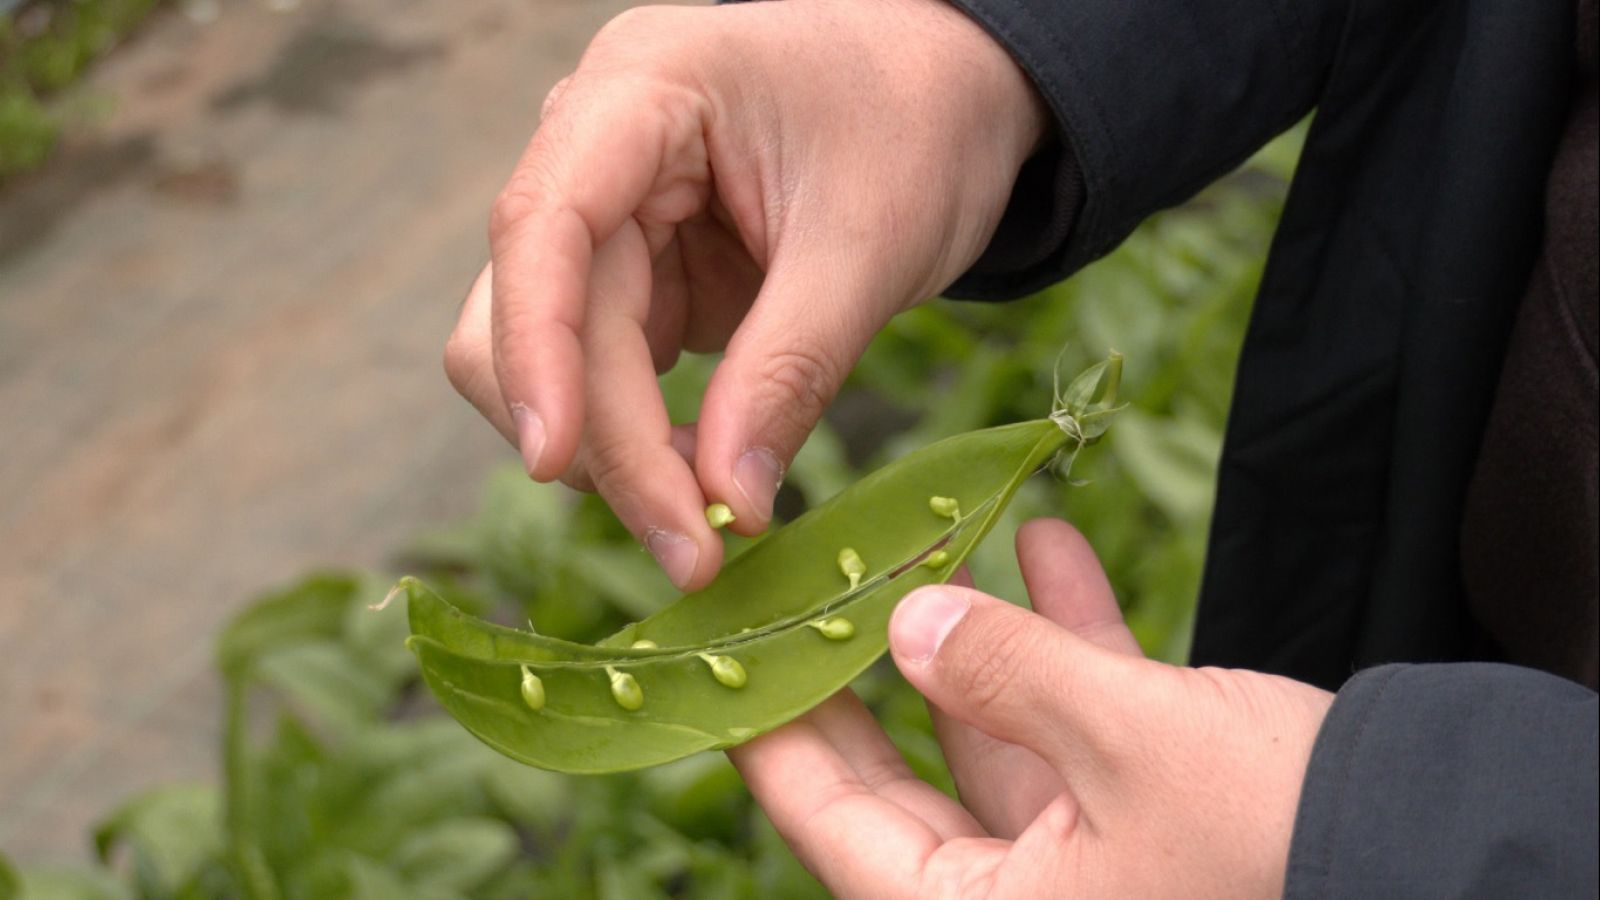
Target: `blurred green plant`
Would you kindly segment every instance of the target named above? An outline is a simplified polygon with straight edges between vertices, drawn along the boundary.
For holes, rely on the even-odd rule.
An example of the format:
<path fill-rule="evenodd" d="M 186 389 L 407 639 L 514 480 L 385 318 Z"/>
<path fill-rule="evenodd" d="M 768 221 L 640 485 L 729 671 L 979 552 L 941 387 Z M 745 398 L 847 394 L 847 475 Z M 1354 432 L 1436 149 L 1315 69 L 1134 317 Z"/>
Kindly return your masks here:
<path fill-rule="evenodd" d="M 93 60 L 114 46 L 162 0 L 36 0 L 20 3 L 0 2 L 0 186 L 10 178 L 37 168 L 49 156 L 63 125 L 62 116 L 51 105 L 50 98 L 71 84 Z"/>
<path fill-rule="evenodd" d="M 792 858 L 721 754 L 703 754 L 648 771 L 605 777 L 568 777 L 520 766 L 482 746 L 440 712 L 417 681 L 403 610 L 368 611 L 394 579 L 388 575 L 325 572 L 255 602 L 217 640 L 217 662 L 226 690 L 222 785 L 157 786 L 114 809 L 92 833 L 97 867 L 69 870 L 0 864 L 0 899 L 25 898 L 566 898 L 806 898 L 826 893 Z M 1073 474 L 1091 485 L 1077 490 L 1041 477 L 1029 482 L 998 531 L 1037 515 L 1065 516 L 1085 532 L 1100 553 L 1141 644 L 1154 656 L 1180 662 L 1186 652 L 1234 366 L 1265 253 L 1304 128 L 1290 132 L 1188 205 L 1152 218 L 1115 253 L 1071 281 L 1013 305 L 932 303 L 897 318 L 871 347 L 828 416 L 791 468 L 778 508 L 790 517 L 903 451 L 952 433 L 1037 416 L 1049 409 L 1054 367 L 1076 372 L 1111 346 L 1127 354 L 1127 409 L 1101 450 L 1083 457 Z M 542 632 L 589 642 L 650 614 L 673 595 L 669 584 L 598 498 L 531 483 L 509 466 L 488 479 L 479 513 L 470 521 L 420 535 L 399 560 L 401 569 L 423 573 L 457 606 L 510 623 L 530 622 Z M 918 774 L 948 793 L 954 791 L 922 701 L 885 661 L 854 684 Z M 1011 546 L 996 537 L 971 562 L 979 586 L 1016 602 L 1025 600 Z M 691 356 L 662 381 L 675 421 L 691 420 L 716 360 Z M 729 535 L 731 553 L 748 543 Z"/>

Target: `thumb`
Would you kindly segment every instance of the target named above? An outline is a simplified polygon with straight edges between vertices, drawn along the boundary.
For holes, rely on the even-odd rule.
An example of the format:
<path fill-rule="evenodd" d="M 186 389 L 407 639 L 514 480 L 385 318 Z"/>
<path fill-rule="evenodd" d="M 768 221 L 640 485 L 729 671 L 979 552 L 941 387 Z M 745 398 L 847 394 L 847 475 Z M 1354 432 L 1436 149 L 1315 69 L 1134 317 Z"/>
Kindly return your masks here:
<path fill-rule="evenodd" d="M 789 265 L 770 270 L 757 300 L 730 341 L 724 357 L 708 385 L 701 409 L 696 470 L 706 498 L 727 503 L 737 515 L 733 528 L 743 534 L 758 534 L 772 518 L 773 502 L 785 471 L 871 340 L 897 309 L 886 307 L 871 281 L 835 272 L 830 279 L 814 268 Z"/>
<path fill-rule="evenodd" d="M 1044 617 L 974 590 L 948 585 L 921 588 L 901 600 L 888 626 L 890 647 L 900 671 L 936 708 L 995 738 L 1032 749 L 1066 776 L 1091 771 L 1111 756 L 1124 724 L 1118 701 L 1137 680 L 1136 666 L 1144 661 L 1090 643 Z"/>

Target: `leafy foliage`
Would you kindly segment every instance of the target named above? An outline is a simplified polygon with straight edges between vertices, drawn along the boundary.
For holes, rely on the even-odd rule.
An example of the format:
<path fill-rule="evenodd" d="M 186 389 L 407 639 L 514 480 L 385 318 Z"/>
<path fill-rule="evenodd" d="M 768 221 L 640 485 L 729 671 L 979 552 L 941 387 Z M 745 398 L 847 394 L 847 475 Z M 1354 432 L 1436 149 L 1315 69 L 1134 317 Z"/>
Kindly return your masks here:
<path fill-rule="evenodd" d="M 392 576 L 327 572 L 255 602 L 218 638 L 217 663 L 227 689 L 222 785 L 163 785 L 128 800 L 109 814 L 92 835 L 99 866 L 75 872 L 0 864 L 0 898 L 509 898 L 513 897 L 720 898 L 825 896 L 788 853 L 721 754 L 702 754 L 647 771 L 603 777 L 566 777 L 517 765 L 477 743 L 419 690 L 402 609 L 370 613 Z M 1036 477 L 1017 498 L 999 529 L 1036 515 L 1065 515 L 1086 533 L 1103 558 L 1137 635 L 1150 654 L 1180 661 L 1187 645 L 1233 368 L 1266 247 L 1299 145 L 1298 129 L 1267 148 L 1242 170 L 1182 208 L 1156 216 L 1115 253 L 1068 283 L 1013 305 L 933 303 L 897 318 L 869 350 L 830 414 L 793 465 L 778 508 L 790 516 L 900 453 L 954 432 L 1037 417 L 1050 408 L 1053 370 L 1076 371 L 1112 346 L 1129 357 L 1123 390 L 1132 403 L 1102 447 L 1071 472 L 1088 490 Z M 427 575 L 457 607 L 589 642 L 656 611 L 674 592 L 598 498 L 535 485 L 509 467 L 491 477 L 475 519 L 419 536 L 398 567 Z M 953 792 L 924 707 L 889 664 L 879 664 L 854 683 L 917 772 L 942 790 Z M 973 555 L 978 585 L 1020 603 L 1025 598 L 1010 546 L 996 538 Z M 715 360 L 689 357 L 662 381 L 675 421 L 689 420 Z M 748 543 L 730 535 L 732 553 Z"/>
<path fill-rule="evenodd" d="M 161 0 L 36 0 L 20 3 L 0 2 L 0 184 L 41 164 L 54 146 L 62 122 L 60 113 L 49 107 L 48 98 L 71 84 L 95 58 L 104 53 L 139 23 Z"/>

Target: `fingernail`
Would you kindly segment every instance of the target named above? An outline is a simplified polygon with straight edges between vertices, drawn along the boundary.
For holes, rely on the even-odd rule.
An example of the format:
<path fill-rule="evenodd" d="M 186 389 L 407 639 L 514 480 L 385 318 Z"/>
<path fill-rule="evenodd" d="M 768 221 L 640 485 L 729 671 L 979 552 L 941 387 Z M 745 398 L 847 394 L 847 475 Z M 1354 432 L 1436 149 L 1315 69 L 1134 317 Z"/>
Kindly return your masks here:
<path fill-rule="evenodd" d="M 774 500 L 783 476 L 783 468 L 773 452 L 764 448 L 752 448 L 741 455 L 734 468 L 733 477 L 737 487 L 760 519 L 766 520 L 772 517 Z"/>
<path fill-rule="evenodd" d="M 698 547 L 685 535 L 660 529 L 651 529 L 646 533 L 645 544 L 674 584 L 682 590 L 692 577 L 698 560 Z"/>
<path fill-rule="evenodd" d="M 931 659 L 950 632 L 970 609 L 970 602 L 964 594 L 925 588 L 912 593 L 899 604 L 892 617 L 889 629 L 891 642 L 900 655 L 914 662 L 926 662 Z"/>
<path fill-rule="evenodd" d="M 546 433 L 543 421 L 535 411 L 521 403 L 514 403 L 510 408 L 518 434 L 518 446 L 525 463 L 526 469 L 531 477 L 537 466 L 545 445 Z"/>

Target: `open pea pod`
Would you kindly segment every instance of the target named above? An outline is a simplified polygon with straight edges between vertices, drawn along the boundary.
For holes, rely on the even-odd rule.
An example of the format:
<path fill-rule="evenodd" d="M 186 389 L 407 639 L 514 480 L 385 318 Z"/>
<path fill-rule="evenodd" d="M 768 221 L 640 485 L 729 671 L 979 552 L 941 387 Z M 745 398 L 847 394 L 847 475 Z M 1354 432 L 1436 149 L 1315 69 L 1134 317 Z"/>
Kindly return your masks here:
<path fill-rule="evenodd" d="M 886 650 L 886 623 L 897 602 L 913 589 L 947 580 L 990 529 L 1023 481 L 1038 469 L 1097 440 L 1113 412 L 1122 359 L 1114 353 L 1059 392 L 1049 418 L 957 435 L 906 455 L 768 536 L 725 567 L 714 582 L 592 646 L 487 623 L 458 611 L 415 579 L 402 579 L 413 634 L 407 643 L 420 659 L 422 676 L 447 710 L 481 740 L 514 759 L 547 769 L 584 773 L 616 772 L 664 763 L 698 751 L 735 745 L 797 717 L 847 684 Z"/>

